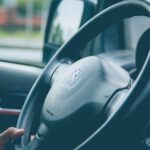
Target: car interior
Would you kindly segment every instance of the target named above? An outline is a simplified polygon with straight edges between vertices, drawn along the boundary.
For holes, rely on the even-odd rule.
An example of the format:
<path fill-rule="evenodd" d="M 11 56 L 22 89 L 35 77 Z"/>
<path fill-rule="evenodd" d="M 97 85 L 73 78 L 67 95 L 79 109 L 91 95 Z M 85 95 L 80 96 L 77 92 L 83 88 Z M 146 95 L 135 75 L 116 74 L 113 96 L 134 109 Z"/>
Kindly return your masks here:
<path fill-rule="evenodd" d="M 25 134 L 20 138 L 13 141 L 10 150 L 17 150 L 94 150 L 150 150 L 150 56 L 150 0 L 55 0 L 51 0 L 48 4 L 46 14 L 47 14 L 45 26 L 42 28 L 44 32 L 42 49 L 40 50 L 36 47 L 39 43 L 33 43 L 31 50 L 29 49 L 28 45 L 22 49 L 15 46 L 9 46 L 9 50 L 0 42 L 0 132 L 12 126 L 25 129 Z M 36 137 L 31 141 L 30 139 L 31 135 Z M 7 40 L 3 42 L 10 44 Z M 1 10 L 0 12 L 0 21 L 1 19 Z"/>

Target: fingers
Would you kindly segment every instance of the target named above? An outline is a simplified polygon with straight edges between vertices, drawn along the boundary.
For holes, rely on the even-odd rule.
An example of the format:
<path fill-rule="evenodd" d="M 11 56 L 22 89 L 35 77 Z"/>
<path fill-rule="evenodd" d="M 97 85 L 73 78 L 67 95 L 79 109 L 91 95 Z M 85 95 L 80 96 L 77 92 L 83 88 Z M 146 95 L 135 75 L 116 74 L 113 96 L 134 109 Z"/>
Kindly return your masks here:
<path fill-rule="evenodd" d="M 0 134 L 0 146 L 7 143 L 10 139 L 12 139 L 22 136 L 24 134 L 24 130 L 23 129 L 19 129 L 12 127 L 9 128 Z"/>
<path fill-rule="evenodd" d="M 24 134 L 24 130 L 23 129 L 19 129 L 12 127 L 9 128 L 2 133 L 1 132 L 0 137 L 4 139 L 9 138 L 16 138 L 23 135 Z"/>

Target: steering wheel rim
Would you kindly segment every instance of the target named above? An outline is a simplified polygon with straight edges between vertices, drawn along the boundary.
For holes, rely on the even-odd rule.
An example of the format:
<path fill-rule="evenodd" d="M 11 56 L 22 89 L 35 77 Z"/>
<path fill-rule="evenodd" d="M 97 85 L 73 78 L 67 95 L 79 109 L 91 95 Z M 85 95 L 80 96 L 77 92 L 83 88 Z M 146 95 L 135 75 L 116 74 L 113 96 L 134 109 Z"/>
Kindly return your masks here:
<path fill-rule="evenodd" d="M 41 74 L 36 81 L 29 94 L 26 100 L 21 113 L 18 120 L 17 125 L 18 128 L 24 128 L 26 132 L 24 136 L 22 137 L 20 142 L 15 145 L 16 150 L 20 149 L 24 149 L 28 143 L 29 139 L 29 135 L 32 123 L 27 123 L 30 121 L 32 122 L 34 117 L 35 113 L 33 113 L 33 109 L 36 113 L 40 108 L 40 105 L 43 105 L 45 97 L 49 90 L 51 85 L 49 84 L 51 79 L 52 74 L 54 73 L 57 68 L 61 65 L 60 58 L 63 58 L 71 53 L 70 49 L 74 52 L 77 50 L 83 49 L 86 44 L 98 34 L 114 23 L 120 20 L 134 16 L 139 16 L 143 15 L 149 17 L 150 17 L 150 12 L 149 5 L 144 2 L 138 1 L 140 2 L 130 1 L 126 1 L 114 5 L 108 8 L 97 15 L 89 21 L 83 26 L 79 29 L 78 33 L 75 34 L 68 42 L 63 45 L 53 57 L 47 65 L 44 70 Z M 113 121 L 112 117 L 113 118 L 117 117 L 116 113 L 119 114 L 123 113 L 133 101 L 133 97 L 137 97 L 135 96 L 139 88 L 139 86 L 146 84 L 144 79 L 144 81 L 143 82 L 143 77 L 145 77 L 145 79 L 149 79 L 147 70 L 150 69 L 150 54 L 149 54 L 146 61 L 144 66 L 129 93 L 124 105 L 112 116 L 111 117 L 106 123 L 102 126 L 90 137 L 80 145 L 77 149 L 88 145 L 90 142 L 98 133 L 103 131 L 102 129 L 107 126 L 108 122 Z M 38 103 L 39 107 L 35 107 Z M 76 49 L 76 48 L 78 44 L 78 49 Z M 99 25 L 99 28 L 96 27 Z M 102 22 L 101 24 L 99 23 Z M 43 87 L 42 89 L 40 88 Z"/>

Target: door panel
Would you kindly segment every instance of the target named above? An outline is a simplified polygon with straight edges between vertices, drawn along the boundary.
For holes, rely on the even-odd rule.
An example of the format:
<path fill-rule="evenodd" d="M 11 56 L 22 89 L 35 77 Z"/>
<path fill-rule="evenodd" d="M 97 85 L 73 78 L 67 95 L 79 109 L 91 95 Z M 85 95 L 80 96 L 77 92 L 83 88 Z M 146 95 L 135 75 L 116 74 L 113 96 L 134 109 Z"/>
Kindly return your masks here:
<path fill-rule="evenodd" d="M 7 127 L 11 126 L 15 126 L 16 124 L 17 119 L 20 112 L 23 104 L 28 93 L 36 79 L 42 70 L 42 68 L 39 68 L 31 66 L 22 65 L 18 64 L 14 64 L 0 61 L 0 120 L 2 120 L 0 126 L 0 131 L 5 129 Z"/>

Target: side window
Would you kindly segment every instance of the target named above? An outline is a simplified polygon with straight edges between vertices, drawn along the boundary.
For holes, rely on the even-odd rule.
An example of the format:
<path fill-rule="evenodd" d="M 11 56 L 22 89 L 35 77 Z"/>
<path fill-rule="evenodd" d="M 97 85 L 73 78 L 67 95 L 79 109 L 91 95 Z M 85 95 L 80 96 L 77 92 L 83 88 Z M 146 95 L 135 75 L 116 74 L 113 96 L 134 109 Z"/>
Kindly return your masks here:
<path fill-rule="evenodd" d="M 51 0 L 0 0 L 0 60 L 4 60 L 8 61 L 25 63 L 34 64 L 41 63 L 42 59 L 42 54 L 43 42 L 45 26 L 47 18 L 48 11 L 50 4 Z M 31 54 L 35 54 L 34 56 Z"/>
<path fill-rule="evenodd" d="M 83 0 L 0 0 L 0 61 L 6 61 L 18 63 L 22 63 L 32 65 L 44 65 L 49 59 L 64 42 L 77 31 L 81 24 L 85 23 L 88 20 L 94 15 L 96 4 L 95 0 L 89 0 L 91 1 Z M 52 7 L 54 3 L 56 4 L 54 8 Z"/>

